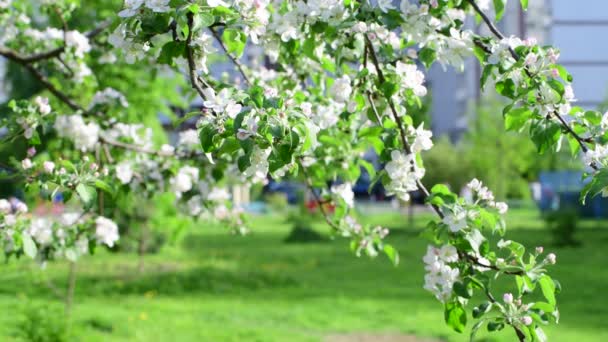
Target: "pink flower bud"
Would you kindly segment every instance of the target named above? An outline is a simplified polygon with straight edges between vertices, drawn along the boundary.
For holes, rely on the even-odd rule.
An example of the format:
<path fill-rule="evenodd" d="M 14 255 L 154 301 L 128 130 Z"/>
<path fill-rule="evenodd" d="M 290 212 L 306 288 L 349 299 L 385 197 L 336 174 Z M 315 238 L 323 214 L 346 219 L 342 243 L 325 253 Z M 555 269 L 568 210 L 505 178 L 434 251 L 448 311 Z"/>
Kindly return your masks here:
<path fill-rule="evenodd" d="M 521 318 L 521 322 L 525 325 L 527 326 L 531 325 L 533 321 L 531 317 L 529 316 L 525 316 Z"/>
<path fill-rule="evenodd" d="M 555 264 L 556 262 L 556 255 L 553 253 L 551 253 L 547 255 L 546 260 L 549 264 Z"/>
<path fill-rule="evenodd" d="M 503 301 L 507 304 L 511 304 L 513 301 L 513 295 L 510 293 L 505 293 L 503 296 Z"/>
<path fill-rule="evenodd" d="M 27 151 L 27 155 L 30 157 L 32 157 L 36 154 L 36 150 L 35 147 L 30 147 Z"/>

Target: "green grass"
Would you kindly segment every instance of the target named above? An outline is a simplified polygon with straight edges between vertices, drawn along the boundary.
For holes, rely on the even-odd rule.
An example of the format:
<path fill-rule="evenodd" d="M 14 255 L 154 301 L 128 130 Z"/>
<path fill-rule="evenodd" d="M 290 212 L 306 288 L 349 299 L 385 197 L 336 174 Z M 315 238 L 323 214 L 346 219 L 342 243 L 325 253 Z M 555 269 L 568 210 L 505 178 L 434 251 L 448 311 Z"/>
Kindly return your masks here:
<path fill-rule="evenodd" d="M 200 223 L 177 245 L 165 248 L 161 253 L 146 257 L 146 272 L 137 274 L 137 256 L 103 252 L 80 261 L 72 326 L 72 339 L 76 341 L 320 341 L 327 335 L 339 333 L 400 333 L 456 341 L 468 341 L 468 334 L 458 334 L 449 330 L 443 322 L 442 306 L 422 288 L 424 270 L 421 260 L 427 243 L 417 235 L 427 216 L 416 217 L 416 228 L 407 228 L 407 219 L 395 214 L 370 216 L 367 220 L 394 228 L 388 240 L 401 251 L 401 264 L 394 268 L 386 258 L 357 258 L 350 253 L 345 240 L 303 244 L 286 244 L 282 241 L 290 229 L 282 217 L 262 216 L 252 218 L 253 234 L 243 237 L 230 236 L 223 229 Z M 545 329 L 551 341 L 608 341 L 608 303 L 605 296 L 608 273 L 605 266 L 608 231 L 601 227 L 603 223 L 585 222 L 577 237 L 583 244 L 581 248 L 551 248 L 551 238 L 534 210 L 515 210 L 510 216 L 508 237 L 532 246 L 541 245 L 558 254 L 558 264 L 551 270 L 564 288 L 558 299 L 562 317 L 559 325 Z M 46 303 L 61 311 L 62 304 L 45 285 L 48 280 L 63 289 L 67 275 L 67 264 L 59 262 L 50 263 L 44 271 L 30 261 L 12 261 L 4 265 L 0 274 L 0 341 L 17 340 L 17 326 L 28 306 Z M 516 340 L 511 330 L 496 335 L 480 334 L 481 339 L 504 341 Z"/>

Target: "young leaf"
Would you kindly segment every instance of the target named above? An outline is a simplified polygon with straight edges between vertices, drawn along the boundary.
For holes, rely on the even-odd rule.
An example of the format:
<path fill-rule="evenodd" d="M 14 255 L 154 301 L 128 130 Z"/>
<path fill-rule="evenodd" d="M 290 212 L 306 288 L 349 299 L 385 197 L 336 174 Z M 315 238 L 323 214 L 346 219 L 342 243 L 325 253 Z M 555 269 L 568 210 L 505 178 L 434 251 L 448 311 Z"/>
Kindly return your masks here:
<path fill-rule="evenodd" d="M 464 331 L 467 321 L 466 312 L 461 303 L 457 302 L 451 302 L 447 303 L 446 302 L 444 315 L 446 324 L 457 332 L 461 333 Z"/>
<path fill-rule="evenodd" d="M 37 248 L 31 236 L 25 232 L 23 232 L 22 235 L 23 248 L 25 255 L 33 259 L 36 257 L 37 252 Z"/>

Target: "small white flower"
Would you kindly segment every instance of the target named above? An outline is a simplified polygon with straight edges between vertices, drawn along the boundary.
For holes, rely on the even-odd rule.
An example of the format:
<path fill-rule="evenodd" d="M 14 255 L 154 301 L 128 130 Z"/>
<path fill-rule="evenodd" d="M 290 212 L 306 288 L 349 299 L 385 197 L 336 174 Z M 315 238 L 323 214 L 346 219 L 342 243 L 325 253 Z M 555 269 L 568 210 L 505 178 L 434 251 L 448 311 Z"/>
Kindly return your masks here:
<path fill-rule="evenodd" d="M 333 185 L 331 188 L 331 192 L 335 195 L 343 199 L 345 203 L 346 203 L 348 207 L 353 208 L 354 206 L 354 194 L 352 190 L 352 185 L 349 183 L 346 183 L 338 185 Z"/>
<path fill-rule="evenodd" d="M 170 156 L 174 154 L 175 150 L 176 149 L 172 146 L 168 144 L 164 144 L 160 147 L 159 154 L 165 156 Z"/>
<path fill-rule="evenodd" d="M 170 0 L 146 0 L 146 7 L 150 8 L 153 12 L 161 13 L 170 11 L 171 8 L 168 5 Z"/>
<path fill-rule="evenodd" d="M 211 191 L 207 196 L 207 200 L 215 202 L 223 202 L 230 199 L 230 195 L 228 191 L 224 188 L 219 188 L 215 187 Z"/>
<path fill-rule="evenodd" d="M 131 17 L 137 14 L 139 8 L 143 5 L 144 1 L 145 0 L 125 0 L 125 8 L 121 11 L 118 14 L 119 17 L 126 18 Z"/>
<path fill-rule="evenodd" d="M 79 58 L 83 58 L 85 53 L 88 53 L 91 49 L 88 38 L 80 32 L 76 31 L 69 31 L 65 33 L 65 41 L 66 47 L 74 48 L 74 55 Z"/>
<path fill-rule="evenodd" d="M 390 0 L 377 0 L 377 5 L 380 10 L 385 13 L 387 13 L 390 9 L 394 9 L 395 8 L 393 4 L 391 3 L 394 1 Z"/>
<path fill-rule="evenodd" d="M 50 161 L 46 161 L 43 163 L 43 167 L 46 173 L 52 173 L 55 167 L 55 163 L 54 163 Z"/>
<path fill-rule="evenodd" d="M 336 79 L 332 85 L 330 89 L 330 93 L 334 99 L 338 102 L 343 103 L 347 102 L 350 98 L 352 91 L 351 81 L 348 75 L 345 75 Z"/>
<path fill-rule="evenodd" d="M 27 170 L 33 167 L 33 163 L 32 162 L 29 158 L 26 158 L 22 160 L 21 165 L 24 170 Z"/>
<path fill-rule="evenodd" d="M 432 148 L 433 144 L 431 139 L 432 135 L 432 132 L 424 129 L 422 122 L 417 129 L 413 129 L 410 125 L 410 130 L 414 135 L 414 140 L 411 146 L 412 153 L 416 153 L 428 150 Z"/>
<path fill-rule="evenodd" d="M 120 180 L 122 184 L 127 184 L 132 180 L 133 174 L 133 170 L 130 162 L 126 161 L 124 161 L 116 165 L 116 177 Z"/>
<path fill-rule="evenodd" d="M 7 214 L 11 212 L 12 211 L 12 207 L 9 201 L 5 199 L 0 199 L 0 213 Z"/>
<path fill-rule="evenodd" d="M 450 231 L 456 233 L 467 227 L 467 211 L 461 210 L 456 213 L 452 214 L 452 213 L 447 214 L 443 220 L 444 224 L 448 225 Z"/>
<path fill-rule="evenodd" d="M 113 247 L 116 241 L 119 240 L 119 234 L 117 225 L 111 220 L 100 215 L 95 221 L 96 225 L 95 236 L 98 242 L 105 244 L 109 247 Z"/>
<path fill-rule="evenodd" d="M 221 0 L 207 0 L 208 7 L 209 6 L 213 8 L 219 6 L 228 7 L 230 6 L 225 2 Z"/>
<path fill-rule="evenodd" d="M 43 116 L 49 114 L 52 110 L 50 104 L 49 106 L 49 102 L 48 98 L 44 97 L 37 96 L 34 101 L 37 106 L 39 111 Z"/>

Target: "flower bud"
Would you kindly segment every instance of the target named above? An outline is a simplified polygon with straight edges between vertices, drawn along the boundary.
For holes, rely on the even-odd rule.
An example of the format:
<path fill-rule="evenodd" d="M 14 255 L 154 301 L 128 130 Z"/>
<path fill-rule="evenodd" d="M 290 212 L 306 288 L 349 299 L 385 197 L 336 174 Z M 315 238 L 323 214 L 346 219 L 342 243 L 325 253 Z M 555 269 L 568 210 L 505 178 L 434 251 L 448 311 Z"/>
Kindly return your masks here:
<path fill-rule="evenodd" d="M 541 246 L 537 246 L 539 247 L 536 247 L 536 253 L 538 254 L 542 254 L 544 250 L 545 249 Z"/>
<path fill-rule="evenodd" d="M 525 325 L 527 326 L 531 325 L 533 320 L 532 319 L 530 316 L 525 316 L 521 318 L 521 322 Z"/>
<path fill-rule="evenodd" d="M 503 300 L 506 304 L 510 304 L 513 303 L 513 295 L 510 293 L 505 293 L 503 296 Z"/>
<path fill-rule="evenodd" d="M 553 253 L 551 253 L 547 255 L 546 260 L 549 264 L 553 264 L 552 265 L 556 263 L 556 255 Z"/>
<path fill-rule="evenodd" d="M 49 161 L 45 161 L 43 164 L 43 169 L 44 167 L 45 172 L 50 173 L 52 173 L 55 167 L 55 164 L 53 162 Z"/>
<path fill-rule="evenodd" d="M 26 170 L 32 168 L 33 164 L 31 160 L 29 158 L 25 158 L 27 159 L 22 160 L 21 164 L 23 169 Z"/>
<path fill-rule="evenodd" d="M 33 157 L 36 153 L 36 151 L 35 147 L 30 147 L 29 149 L 28 147 L 27 154 L 29 157 Z"/>

